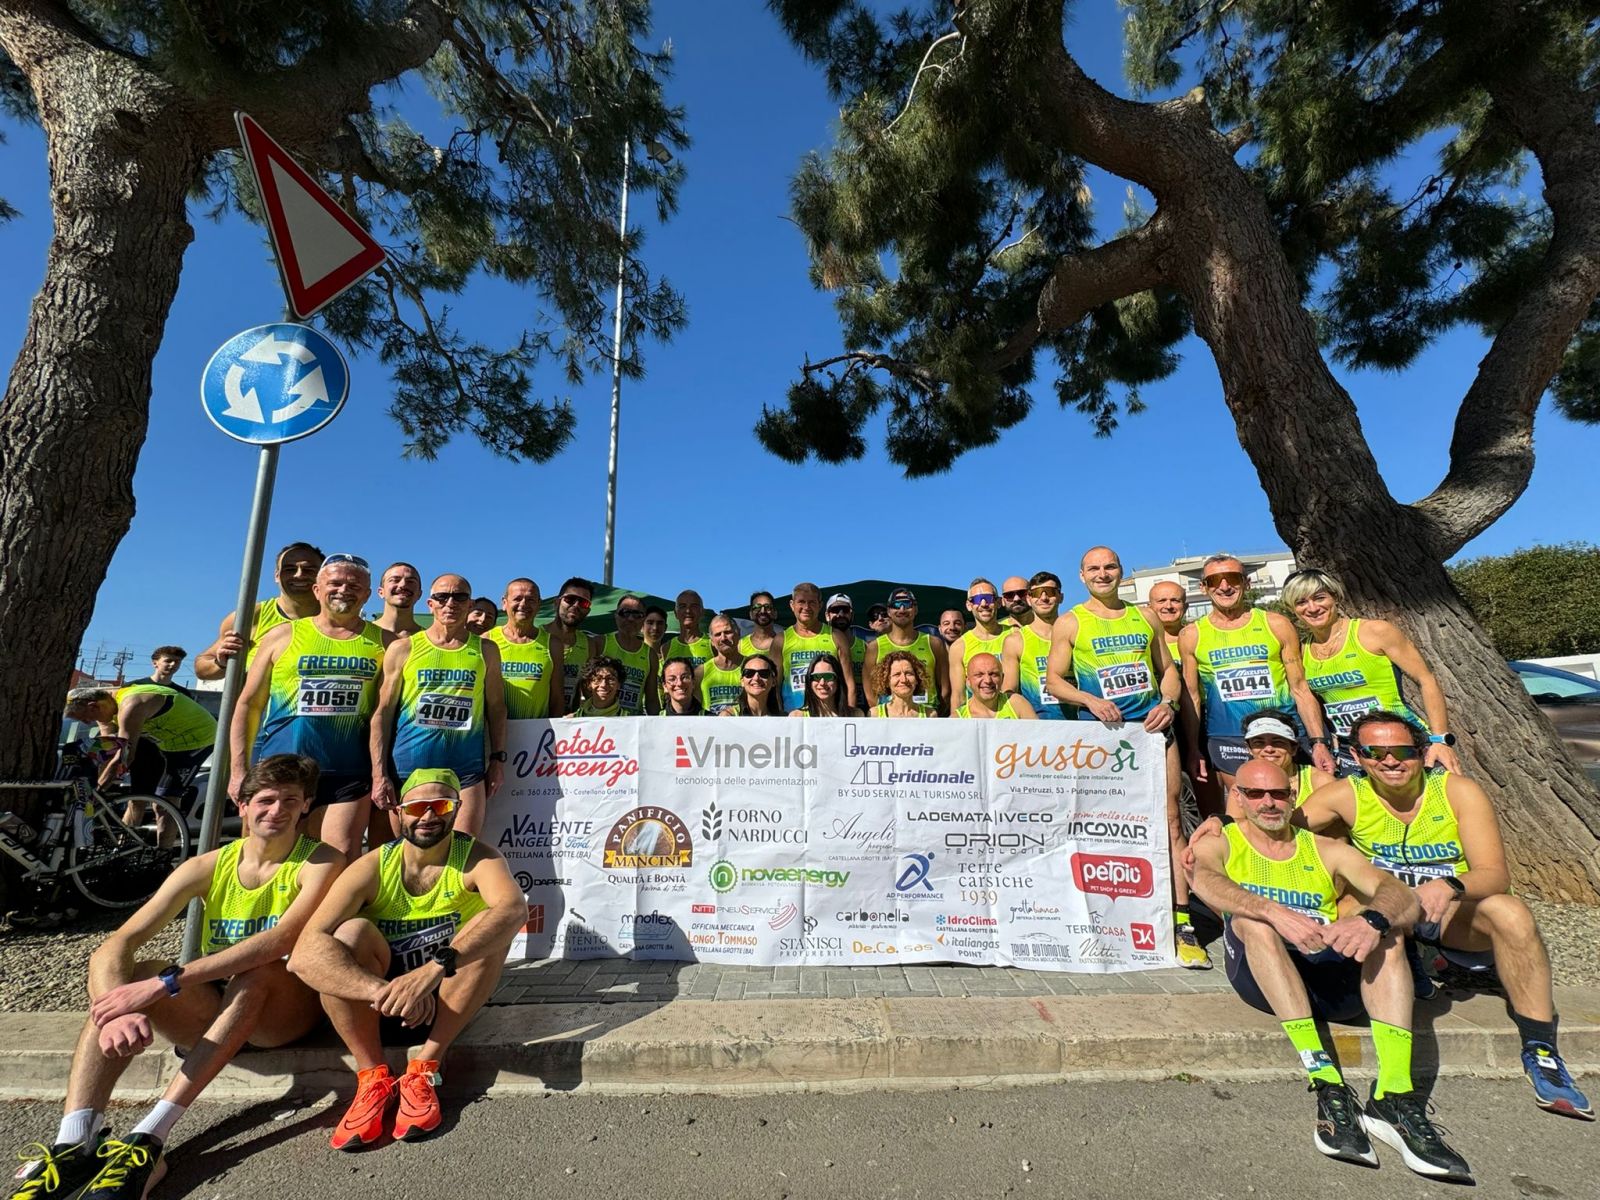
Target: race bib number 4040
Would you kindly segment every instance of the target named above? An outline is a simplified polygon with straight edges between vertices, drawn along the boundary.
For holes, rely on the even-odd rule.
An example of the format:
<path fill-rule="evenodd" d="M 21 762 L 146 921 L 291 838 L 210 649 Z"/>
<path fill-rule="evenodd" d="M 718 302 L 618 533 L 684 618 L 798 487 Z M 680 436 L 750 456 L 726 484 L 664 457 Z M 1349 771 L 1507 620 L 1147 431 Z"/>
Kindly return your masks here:
<path fill-rule="evenodd" d="M 299 685 L 296 715 L 303 718 L 353 715 L 359 713 L 364 682 L 355 678 L 321 678 L 304 680 Z"/>
<path fill-rule="evenodd" d="M 423 693 L 418 699 L 416 707 L 416 723 L 424 727 L 438 729 L 464 730 L 471 727 L 473 712 L 472 697 L 447 693 Z"/>

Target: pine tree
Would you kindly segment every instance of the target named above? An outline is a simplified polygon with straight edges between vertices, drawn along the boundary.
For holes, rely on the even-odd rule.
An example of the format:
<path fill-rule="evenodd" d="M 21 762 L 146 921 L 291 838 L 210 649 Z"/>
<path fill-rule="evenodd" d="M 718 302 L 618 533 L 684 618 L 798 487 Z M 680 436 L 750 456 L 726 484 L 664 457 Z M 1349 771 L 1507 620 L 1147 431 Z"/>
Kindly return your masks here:
<path fill-rule="evenodd" d="M 790 461 L 838 462 L 864 454 L 867 421 L 886 414 L 888 454 L 912 476 L 942 471 L 964 450 L 989 444 L 1028 414 L 1035 377 L 1049 371 L 1060 403 L 1082 410 L 1101 434 L 1141 407 L 1140 388 L 1174 370 L 1179 342 L 1193 331 L 1212 354 L 1240 440 L 1256 468 L 1280 534 L 1298 558 L 1342 577 L 1358 614 L 1395 618 L 1417 643 L 1444 687 L 1474 775 L 1498 796 L 1519 883 L 1553 898 L 1600 899 L 1600 800 L 1512 676 L 1451 583 L 1443 564 L 1515 502 L 1533 470 L 1532 419 L 1547 388 L 1571 418 L 1600 419 L 1600 145 L 1595 7 L 1570 0 L 1225 0 L 1126 0 L 1126 72 L 1141 97 L 1117 96 L 1086 75 L 1073 55 L 1065 0 L 926 0 L 889 17 L 860 0 L 769 0 L 786 31 L 844 103 L 836 145 L 804 162 L 793 184 L 793 215 L 809 242 L 814 284 L 834 293 L 846 349 L 805 364 L 784 405 L 765 409 L 756 431 L 769 450 Z M 1458 410 L 1447 473 L 1430 494 L 1408 504 L 1390 494 L 1364 437 L 1353 401 L 1326 365 L 1402 369 L 1443 331 L 1466 324 L 1492 341 Z M 1098 241 L 1083 172 L 1092 164 L 1145 190 L 1154 210 L 1130 203 L 1119 235 Z M 1410 192 L 1386 183 L 1386 163 L 1437 144 L 1436 167 Z M 1174 100 L 1141 98 L 1194 83 Z"/>
<path fill-rule="evenodd" d="M 62 689 L 112 555 L 133 517 L 132 477 L 147 425 L 153 360 L 179 280 L 193 213 L 257 212 L 237 149 L 233 111 L 246 110 L 326 183 L 390 251 L 389 264 L 318 317 L 333 337 L 375 353 L 393 370 L 393 413 L 411 454 L 431 458 L 454 435 L 469 434 L 503 457 L 545 462 L 570 440 L 576 415 L 565 398 L 534 395 L 529 372 L 546 361 L 571 385 L 612 361 L 609 308 L 623 251 L 616 220 L 627 144 L 650 152 L 632 154 L 629 190 L 653 195 L 663 220 L 674 210 L 682 172 L 669 151 L 687 146 L 682 113 L 662 97 L 669 54 L 640 50 L 648 36 L 649 0 L 229 0 L 199 4 L 152 0 L 8 0 L 0 6 L 0 114 L 42 125 L 48 149 L 54 230 L 42 287 L 0 405 L 0 722 L 0 777 L 38 777 L 51 771 Z M 445 300 L 485 274 L 528 287 L 542 315 L 514 345 L 492 346 L 451 325 Z M 681 296 L 641 265 L 636 231 L 625 246 L 628 300 L 622 372 L 641 376 L 640 341 L 671 336 L 686 319 Z M 389 105 L 401 77 L 434 100 L 422 133 Z"/>

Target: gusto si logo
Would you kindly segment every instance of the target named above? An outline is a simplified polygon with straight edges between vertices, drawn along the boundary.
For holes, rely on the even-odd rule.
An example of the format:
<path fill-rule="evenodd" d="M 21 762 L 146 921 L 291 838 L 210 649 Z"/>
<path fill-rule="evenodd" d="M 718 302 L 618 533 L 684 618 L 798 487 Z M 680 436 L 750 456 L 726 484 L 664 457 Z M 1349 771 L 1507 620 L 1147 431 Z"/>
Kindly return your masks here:
<path fill-rule="evenodd" d="M 1070 859 L 1076 883 L 1081 891 L 1115 897 L 1150 897 L 1153 893 L 1153 870 L 1148 860 L 1130 857 L 1074 853 Z"/>

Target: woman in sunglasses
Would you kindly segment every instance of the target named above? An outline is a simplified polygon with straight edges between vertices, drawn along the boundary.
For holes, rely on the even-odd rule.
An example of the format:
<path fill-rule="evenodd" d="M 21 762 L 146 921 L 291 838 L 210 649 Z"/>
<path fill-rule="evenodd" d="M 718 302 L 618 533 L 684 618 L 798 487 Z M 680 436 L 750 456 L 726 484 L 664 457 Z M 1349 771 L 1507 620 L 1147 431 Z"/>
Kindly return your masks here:
<path fill-rule="evenodd" d="M 924 718 L 937 716 L 934 706 L 917 702 L 915 697 L 924 692 L 927 682 L 923 664 L 916 655 L 908 651 L 892 651 L 877 664 L 875 687 L 878 694 L 887 693 L 888 699 L 872 706 L 868 713 L 873 717 Z"/>
<path fill-rule="evenodd" d="M 778 696 L 776 663 L 763 653 L 746 655 L 741 666 L 741 690 L 738 702 L 722 711 L 721 716 L 747 717 L 784 715 Z"/>
<path fill-rule="evenodd" d="M 810 663 L 806 671 L 802 705 L 789 712 L 791 717 L 838 717 L 855 716 L 855 711 L 846 704 L 843 683 L 843 668 L 834 654 L 822 653 Z"/>
<path fill-rule="evenodd" d="M 620 705 L 621 689 L 624 671 L 623 664 L 617 659 L 605 656 L 591 658 L 584 666 L 578 684 L 579 703 L 572 715 L 576 717 L 611 717 L 623 715 Z"/>
<path fill-rule="evenodd" d="M 1303 569 L 1288 576 L 1281 595 L 1310 633 L 1301 654 L 1306 680 L 1322 703 L 1330 729 L 1338 740 L 1338 763 L 1345 773 L 1358 767 L 1350 743 L 1350 730 L 1357 719 L 1370 711 L 1392 711 L 1430 730 L 1425 765 L 1460 771 L 1443 692 L 1414 643 L 1390 621 L 1345 616 L 1346 591 L 1335 576 L 1317 569 Z M 1400 695 L 1401 674 L 1414 684 L 1427 717 L 1425 724 Z"/>

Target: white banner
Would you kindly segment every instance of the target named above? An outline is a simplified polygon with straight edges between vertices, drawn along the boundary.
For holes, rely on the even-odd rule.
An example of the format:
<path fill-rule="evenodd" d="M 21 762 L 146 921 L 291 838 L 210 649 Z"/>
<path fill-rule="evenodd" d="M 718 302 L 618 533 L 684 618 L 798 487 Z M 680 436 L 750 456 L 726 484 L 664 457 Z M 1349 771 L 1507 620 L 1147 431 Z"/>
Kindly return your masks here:
<path fill-rule="evenodd" d="M 1135 725 L 1112 731 L 1098 723 L 941 720 L 625 718 L 510 722 L 507 782 L 490 807 L 484 837 L 505 855 L 530 904 L 528 924 L 511 949 L 512 958 L 630 957 L 770 965 L 1000 964 L 1047 970 L 1114 972 L 1173 964 L 1163 739 Z"/>

